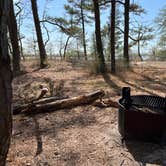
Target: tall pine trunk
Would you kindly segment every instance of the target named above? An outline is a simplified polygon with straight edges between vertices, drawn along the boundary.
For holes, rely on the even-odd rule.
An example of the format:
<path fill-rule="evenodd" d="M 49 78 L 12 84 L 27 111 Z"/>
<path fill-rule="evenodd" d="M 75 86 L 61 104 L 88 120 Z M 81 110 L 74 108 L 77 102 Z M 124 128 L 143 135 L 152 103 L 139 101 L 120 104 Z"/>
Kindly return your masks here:
<path fill-rule="evenodd" d="M 96 43 L 98 56 L 99 66 L 99 70 L 101 73 L 105 73 L 106 72 L 105 61 L 103 51 L 103 49 L 101 37 L 100 22 L 100 13 L 98 0 L 93 0 L 94 7 L 95 19 L 95 27 Z"/>
<path fill-rule="evenodd" d="M 87 60 L 87 56 L 86 43 L 85 30 L 85 24 L 84 17 L 83 4 L 83 0 L 81 0 L 81 12 L 82 26 L 82 30 L 83 44 L 84 52 L 85 60 Z"/>
<path fill-rule="evenodd" d="M 47 67 L 47 57 L 45 47 L 43 41 L 41 29 L 40 24 L 38 13 L 37 3 L 36 0 L 31 0 L 32 10 L 34 21 L 35 26 L 36 30 L 37 37 L 39 50 L 40 56 L 40 67 L 42 68 Z"/>
<path fill-rule="evenodd" d="M 110 35 L 111 47 L 111 72 L 114 73 L 115 73 L 115 18 L 116 4 L 115 0 L 113 0 L 111 3 L 111 31 Z"/>
<path fill-rule="evenodd" d="M 125 16 L 124 23 L 124 58 L 126 66 L 129 67 L 129 50 L 128 52 L 129 46 L 128 47 L 129 43 L 128 45 L 129 41 L 129 14 L 130 0 L 125 0 L 125 4 L 124 9 L 125 7 L 124 16 Z"/>
<path fill-rule="evenodd" d="M 8 13 L 10 6 L 9 7 L 10 0 L 1 0 L 0 3 L 0 166 L 5 166 L 6 162 L 6 159 L 8 152 L 10 144 L 11 135 L 12 127 L 12 115 L 11 111 L 12 95 L 12 86 L 11 88 L 12 76 L 10 62 L 10 58 L 8 53 L 8 49 L 7 30 L 7 17 L 9 13 Z"/>
<path fill-rule="evenodd" d="M 69 40 L 71 37 L 72 36 L 68 36 L 66 41 L 65 44 L 63 56 L 63 59 L 66 59 L 66 54 L 67 48 L 69 41 Z"/>
<path fill-rule="evenodd" d="M 138 55 L 141 61 L 143 61 L 143 59 L 141 55 L 140 46 L 140 42 L 139 39 L 137 43 Z"/>
<path fill-rule="evenodd" d="M 11 0 L 10 5 L 10 9 L 8 22 L 9 30 L 10 38 L 12 46 L 12 52 L 13 58 L 12 56 L 13 71 L 16 75 L 17 74 L 19 73 L 21 69 L 20 68 L 20 53 L 18 39 L 18 34 L 17 25 L 14 9 L 13 4 L 13 0 Z"/>

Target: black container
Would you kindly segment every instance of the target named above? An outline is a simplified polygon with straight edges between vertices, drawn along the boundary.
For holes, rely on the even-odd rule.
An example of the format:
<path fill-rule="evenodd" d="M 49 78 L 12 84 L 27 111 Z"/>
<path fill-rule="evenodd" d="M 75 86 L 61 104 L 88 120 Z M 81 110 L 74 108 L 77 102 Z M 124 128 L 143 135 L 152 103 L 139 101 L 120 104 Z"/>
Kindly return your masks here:
<path fill-rule="evenodd" d="M 132 138 L 137 139 L 150 141 L 159 139 L 166 135 L 166 98 L 164 98 L 157 96 L 140 95 L 134 96 L 130 96 L 130 89 L 128 88 L 123 88 L 122 93 L 122 97 L 119 101 L 119 107 L 120 105 L 118 118 L 119 130 L 120 133 L 124 139 L 128 139 Z"/>

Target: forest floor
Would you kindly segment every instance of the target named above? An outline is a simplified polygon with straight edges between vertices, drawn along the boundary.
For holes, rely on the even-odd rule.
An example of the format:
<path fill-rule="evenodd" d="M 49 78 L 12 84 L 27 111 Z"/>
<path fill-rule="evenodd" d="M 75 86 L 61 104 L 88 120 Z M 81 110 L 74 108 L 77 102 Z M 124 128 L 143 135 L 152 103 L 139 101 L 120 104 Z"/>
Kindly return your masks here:
<path fill-rule="evenodd" d="M 143 166 L 166 165 L 166 146 L 147 142 L 141 142 L 132 140 L 126 141 L 122 144 L 120 135 L 118 131 L 118 118 L 117 116 L 118 110 L 114 108 L 99 108 L 88 105 L 67 109 L 59 110 L 54 112 L 34 115 L 17 115 L 13 116 L 13 132 L 12 141 L 7 161 L 7 166 L 92 166 Z M 14 92 L 13 102 L 18 103 L 35 98 L 39 93 L 39 84 L 43 84 L 49 88 L 49 83 L 53 82 L 55 86 L 55 94 L 61 96 L 69 96 L 69 97 L 82 95 L 102 88 L 106 93 L 105 98 L 110 98 L 116 102 L 121 96 L 121 89 L 125 86 L 130 86 L 132 95 L 139 94 L 159 95 L 165 97 L 166 93 L 166 62 L 154 62 L 150 63 L 144 62 L 135 64 L 130 71 L 120 71 L 115 75 L 109 74 L 103 75 L 105 76 L 91 74 L 77 63 L 75 63 L 60 61 L 55 62 L 51 61 L 51 67 L 47 69 L 37 69 L 36 64 L 31 62 L 22 63 L 26 73 L 15 78 L 13 82 L 13 94 Z"/>

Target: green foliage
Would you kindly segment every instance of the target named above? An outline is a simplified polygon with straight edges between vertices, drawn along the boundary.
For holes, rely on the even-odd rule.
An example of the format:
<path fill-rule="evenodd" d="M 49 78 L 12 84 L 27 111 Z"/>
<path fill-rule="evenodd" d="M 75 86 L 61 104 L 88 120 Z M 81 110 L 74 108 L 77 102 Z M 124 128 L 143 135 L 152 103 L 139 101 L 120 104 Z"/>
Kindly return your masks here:
<path fill-rule="evenodd" d="M 137 46 L 137 53 L 141 61 L 142 60 L 143 60 L 141 53 L 141 47 L 145 47 L 147 45 L 148 41 L 152 40 L 154 37 L 153 33 L 154 29 L 152 26 L 147 25 L 147 24 L 140 21 L 140 16 L 142 16 L 142 14 L 146 14 L 146 12 L 144 8 L 143 8 L 139 5 L 135 3 L 131 4 L 130 5 L 130 11 L 133 15 L 133 18 L 131 15 L 130 23 L 131 21 L 130 27 L 130 31 L 129 36 L 130 40 L 129 47 L 130 48 L 134 46 Z"/>
<path fill-rule="evenodd" d="M 80 36 L 81 30 L 79 26 L 78 27 L 77 22 L 73 21 L 73 12 L 69 13 L 68 11 L 69 19 L 60 17 L 48 17 L 46 18 L 49 22 L 50 23 L 59 27 L 61 32 L 65 33 L 67 35 L 74 37 Z"/>
<path fill-rule="evenodd" d="M 133 4 L 130 4 L 130 12 L 134 13 L 136 15 L 140 16 L 141 14 L 145 14 L 146 12 L 144 8 L 143 8 L 139 5 L 135 3 L 131 3 Z"/>
<path fill-rule="evenodd" d="M 80 40 L 82 43 L 82 47 L 83 45 L 85 59 L 87 60 L 87 46 L 86 35 L 85 24 L 87 24 L 91 23 L 91 18 L 92 20 L 89 10 L 89 4 L 90 4 L 88 0 L 68 0 L 68 5 L 65 5 L 65 9 L 66 11 L 71 13 L 73 17 L 72 17 L 73 19 L 72 20 L 75 24 L 76 25 L 80 27 L 80 32 L 78 37 L 77 35 L 77 40 Z"/>
<path fill-rule="evenodd" d="M 159 42 L 159 46 L 164 49 L 166 49 L 166 35 L 161 35 Z"/>
<path fill-rule="evenodd" d="M 67 14 L 74 15 L 72 16 L 79 14 L 79 11 L 69 5 L 64 5 L 64 8 Z"/>
<path fill-rule="evenodd" d="M 165 50 L 161 49 L 158 51 L 157 58 L 159 60 L 165 61 L 166 59 L 166 48 Z"/>
<path fill-rule="evenodd" d="M 81 24 L 82 14 L 83 14 L 84 19 L 85 23 L 89 23 L 88 24 L 92 22 L 92 18 L 93 19 L 95 18 L 91 16 L 90 12 L 92 8 L 92 3 L 89 2 L 89 0 L 68 0 L 68 3 L 70 4 L 66 5 L 68 7 L 64 9 L 67 9 L 65 10 L 73 9 L 73 11 L 72 11 L 75 18 L 76 21 L 77 19 L 77 24 Z M 82 10 L 85 12 L 81 13 L 81 11 Z"/>
<path fill-rule="evenodd" d="M 76 50 L 72 49 L 71 49 L 67 51 L 66 55 L 66 59 L 76 59 L 77 55 L 77 54 Z"/>
<path fill-rule="evenodd" d="M 130 31 L 130 35 L 132 36 L 133 42 L 129 44 L 131 45 L 129 46 L 135 46 L 133 45 L 137 44 L 138 40 L 140 42 L 142 42 L 141 46 L 145 46 L 147 41 L 148 41 L 154 38 L 153 32 L 154 30 L 153 28 L 148 26 L 148 25 L 137 23 L 139 25 L 135 26 L 135 28 Z"/>
<path fill-rule="evenodd" d="M 157 18 L 155 19 L 157 20 L 155 20 L 158 25 L 159 29 L 160 29 L 160 33 L 166 35 L 166 4 L 160 11 Z"/>
<path fill-rule="evenodd" d="M 160 11 L 157 18 L 155 19 L 157 20 L 155 20 L 158 25 L 160 33 L 160 36 L 158 44 L 159 45 L 158 58 L 160 60 L 166 60 L 166 4 Z"/>
<path fill-rule="evenodd" d="M 91 60 L 93 61 L 88 61 L 86 68 L 87 68 L 90 74 L 100 74 L 101 73 L 100 66 L 100 62 L 97 60 Z"/>
<path fill-rule="evenodd" d="M 115 25 L 115 48 L 116 52 L 120 52 L 123 46 L 122 44 L 123 36 L 122 32 L 117 28 L 122 26 L 122 15 L 123 15 L 120 10 L 118 4 L 116 7 Z M 110 38 L 110 31 L 111 27 L 110 22 L 111 18 L 109 17 L 108 16 L 108 20 L 106 24 L 106 26 L 105 24 L 101 31 L 102 38 L 104 51 L 106 53 L 105 56 L 107 56 L 108 61 L 110 61 L 110 47 L 111 43 Z"/>

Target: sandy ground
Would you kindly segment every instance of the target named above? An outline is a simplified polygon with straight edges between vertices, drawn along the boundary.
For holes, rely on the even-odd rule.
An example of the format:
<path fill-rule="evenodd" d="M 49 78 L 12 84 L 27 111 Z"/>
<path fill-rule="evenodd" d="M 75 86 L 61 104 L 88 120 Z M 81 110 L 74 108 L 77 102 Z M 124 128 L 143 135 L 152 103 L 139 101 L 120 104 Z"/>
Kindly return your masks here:
<path fill-rule="evenodd" d="M 31 116 L 23 115 L 19 115 L 13 116 L 13 134 L 11 146 L 7 161 L 7 166 L 91 166 L 135 166 L 166 165 L 166 146 L 152 143 L 135 141 L 134 140 L 126 141 L 122 144 L 120 135 L 118 131 L 118 124 L 117 109 L 113 108 L 98 108 L 91 106 L 83 106 L 70 109 L 59 110 L 51 113 L 40 114 Z M 27 73 L 14 79 L 13 86 L 14 96 L 13 103 L 21 103 L 36 97 L 39 92 L 39 83 L 49 87 L 50 82 L 54 84 L 55 88 L 55 92 L 54 93 L 60 96 L 76 96 L 91 92 L 98 89 L 103 89 L 106 93 L 106 98 L 110 98 L 116 101 L 120 98 L 121 92 L 121 88 L 124 86 L 130 86 L 132 90 L 132 94 L 140 94 L 159 95 L 165 97 L 166 93 L 166 62 L 138 63 L 133 65 L 133 69 L 129 71 L 123 71 L 119 72 L 115 75 L 108 74 L 104 76 L 98 75 L 92 75 L 86 70 L 76 64 L 59 61 L 57 62 L 52 62 L 51 68 L 39 70 L 33 65 L 28 63 L 24 64 L 24 69 Z"/>

